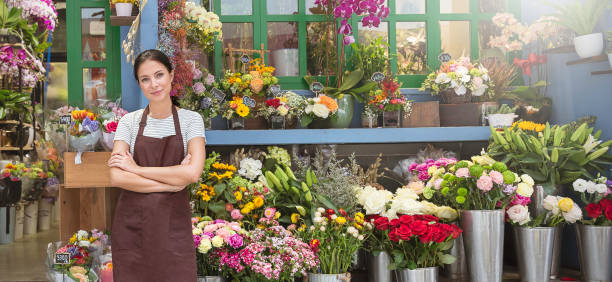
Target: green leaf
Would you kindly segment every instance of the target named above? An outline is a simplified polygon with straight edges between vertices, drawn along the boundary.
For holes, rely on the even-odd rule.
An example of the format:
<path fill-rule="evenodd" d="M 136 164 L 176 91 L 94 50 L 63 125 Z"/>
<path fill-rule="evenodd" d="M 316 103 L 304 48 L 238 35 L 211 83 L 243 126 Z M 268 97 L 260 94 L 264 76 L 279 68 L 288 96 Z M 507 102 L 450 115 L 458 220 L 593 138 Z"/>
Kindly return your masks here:
<path fill-rule="evenodd" d="M 227 186 L 227 185 L 223 183 L 219 183 L 214 186 L 215 194 L 219 195 L 223 194 L 223 193 L 225 190 Z"/>
<path fill-rule="evenodd" d="M 305 115 L 300 118 L 300 123 L 302 127 L 306 127 L 312 122 L 313 118 L 309 116 Z"/>
<path fill-rule="evenodd" d="M 326 196 L 318 193 L 314 193 L 315 198 L 320 202 L 327 208 L 335 210 L 337 210 L 337 208 L 335 204 Z M 311 192 L 313 192 L 312 190 Z"/>
<path fill-rule="evenodd" d="M 531 169 L 527 169 L 523 168 L 522 170 L 525 174 L 526 173 L 532 177 L 535 181 L 539 182 L 543 182 L 548 180 L 546 176 L 538 171 L 533 170 Z"/>
<path fill-rule="evenodd" d="M 360 82 L 363 76 L 363 70 L 359 69 L 356 70 L 343 77 L 343 81 L 338 90 L 340 92 L 344 92 L 352 88 Z"/>
<path fill-rule="evenodd" d="M 214 214 L 219 215 L 225 212 L 225 204 L 223 201 L 219 201 L 214 203 L 209 204 L 208 209 L 214 213 Z"/>
<path fill-rule="evenodd" d="M 440 263 L 445 264 L 451 264 L 455 262 L 456 260 L 457 259 L 453 256 L 449 254 L 443 254 L 439 256 L 439 259 Z"/>
<path fill-rule="evenodd" d="M 223 194 L 226 200 L 227 201 L 232 204 L 236 204 L 237 202 L 235 197 L 229 190 L 225 190 Z"/>
<path fill-rule="evenodd" d="M 455 240 L 451 240 L 446 242 L 442 245 L 441 244 L 440 250 L 444 251 L 449 250 L 453 247 L 454 241 Z"/>

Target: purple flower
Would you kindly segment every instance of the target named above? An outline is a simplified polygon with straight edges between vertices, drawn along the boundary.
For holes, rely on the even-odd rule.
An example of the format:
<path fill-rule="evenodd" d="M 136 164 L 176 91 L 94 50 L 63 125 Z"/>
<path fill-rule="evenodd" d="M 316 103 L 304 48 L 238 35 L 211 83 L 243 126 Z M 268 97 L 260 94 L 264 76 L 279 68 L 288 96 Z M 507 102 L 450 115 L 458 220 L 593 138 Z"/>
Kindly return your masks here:
<path fill-rule="evenodd" d="M 532 200 L 528 197 L 524 197 L 520 195 L 516 194 L 514 198 L 512 200 L 510 204 L 513 205 L 520 205 L 527 206 L 531 201 Z"/>
<path fill-rule="evenodd" d="M 202 71 L 196 68 L 194 68 L 193 71 L 193 80 L 198 80 L 203 77 L 201 76 L 203 75 Z"/>
<path fill-rule="evenodd" d="M 377 16 L 381 18 L 385 18 L 389 15 L 390 9 L 388 7 L 382 6 L 378 12 Z"/>
<path fill-rule="evenodd" d="M 214 76 L 212 74 L 208 74 L 208 75 L 205 82 L 207 86 L 209 86 L 213 84 L 214 82 Z"/>
<path fill-rule="evenodd" d="M 205 86 L 200 82 L 198 82 L 193 85 L 193 89 L 196 94 L 201 94 L 205 92 L 206 90 Z"/>
<path fill-rule="evenodd" d="M 380 24 L 380 18 L 376 17 L 374 14 L 370 14 L 362 19 L 362 22 L 363 26 L 370 27 L 378 27 Z"/>
<path fill-rule="evenodd" d="M 204 232 L 203 231 L 202 236 L 208 236 L 208 239 L 212 239 L 214 236 L 215 235 L 211 232 Z"/>
<path fill-rule="evenodd" d="M 517 187 L 516 187 L 512 185 L 506 185 L 508 184 L 504 185 L 504 189 L 503 192 L 508 195 L 513 194 L 515 191 Z"/>
<path fill-rule="evenodd" d="M 374 13 L 377 11 L 377 7 L 375 2 L 373 1 L 369 1 L 365 0 L 367 1 L 361 1 L 359 4 L 359 8 L 364 12 Z"/>
<path fill-rule="evenodd" d="M 342 20 L 341 23 L 340 28 L 339 26 L 338 33 L 341 34 L 348 35 L 352 34 L 352 26 L 346 22 L 348 21 L 346 20 Z"/>
<path fill-rule="evenodd" d="M 224 223 L 226 223 L 226 221 L 222 219 L 215 219 L 213 222 L 213 224 Z"/>
<path fill-rule="evenodd" d="M 343 44 L 346 45 L 350 45 L 350 44 L 355 42 L 355 40 L 353 36 L 344 36 L 343 40 Z"/>
<path fill-rule="evenodd" d="M 231 236 L 230 235 L 229 242 L 230 246 L 231 246 L 235 249 L 242 247 L 243 243 L 243 238 L 239 234 L 235 234 Z"/>
<path fill-rule="evenodd" d="M 416 168 L 418 165 L 418 163 L 414 162 L 416 163 L 412 163 L 409 168 L 408 170 L 409 172 L 413 172 Z"/>
<path fill-rule="evenodd" d="M 337 18 L 344 18 L 346 19 L 350 18 L 353 12 L 353 10 L 350 5 L 346 4 L 347 3 L 342 3 L 334 9 L 334 17 Z"/>
<path fill-rule="evenodd" d="M 193 235 L 194 246 L 196 247 L 200 244 L 201 240 L 201 237 L 198 235 Z"/>
<path fill-rule="evenodd" d="M 82 123 L 83 128 L 91 133 L 92 133 L 98 130 L 99 126 L 98 122 L 90 120 L 89 117 L 85 117 L 85 118 Z"/>

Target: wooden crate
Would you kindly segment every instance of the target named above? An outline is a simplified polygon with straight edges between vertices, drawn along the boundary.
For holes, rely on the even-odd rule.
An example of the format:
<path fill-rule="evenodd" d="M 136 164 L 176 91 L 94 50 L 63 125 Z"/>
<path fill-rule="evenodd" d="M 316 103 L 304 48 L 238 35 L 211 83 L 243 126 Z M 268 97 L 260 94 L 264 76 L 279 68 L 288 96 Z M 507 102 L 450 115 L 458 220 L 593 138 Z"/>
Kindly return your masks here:
<path fill-rule="evenodd" d="M 419 127 L 440 127 L 439 101 L 428 101 L 426 102 L 414 102 L 412 105 L 412 111 L 410 115 L 403 113 L 402 120 L 402 127 L 408 128 Z"/>
<path fill-rule="evenodd" d="M 441 127 L 464 126 L 477 126 L 481 125 L 481 103 L 466 103 L 462 104 L 439 104 L 440 125 Z"/>
<path fill-rule="evenodd" d="M 65 165 L 64 174 L 65 183 L 61 186 L 59 195 L 60 211 L 60 240 L 68 240 L 73 233 L 80 229 L 86 230 L 90 230 L 95 228 L 101 230 L 110 230 L 114 210 L 120 191 L 116 188 L 110 188 L 110 171 L 107 165 L 107 161 L 110 156 L 110 152 L 87 152 L 82 154 L 82 163 L 78 165 L 74 163 L 76 152 L 66 152 L 64 155 L 64 161 Z"/>

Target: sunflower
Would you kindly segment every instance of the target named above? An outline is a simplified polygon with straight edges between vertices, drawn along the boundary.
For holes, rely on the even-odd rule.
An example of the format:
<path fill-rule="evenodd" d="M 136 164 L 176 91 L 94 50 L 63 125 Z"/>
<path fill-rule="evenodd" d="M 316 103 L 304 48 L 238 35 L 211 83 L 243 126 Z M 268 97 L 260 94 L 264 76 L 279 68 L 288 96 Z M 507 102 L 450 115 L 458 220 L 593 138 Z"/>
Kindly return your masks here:
<path fill-rule="evenodd" d="M 236 112 L 240 117 L 247 117 L 245 116 L 249 115 L 250 110 L 246 105 L 242 104 L 238 105 Z"/>

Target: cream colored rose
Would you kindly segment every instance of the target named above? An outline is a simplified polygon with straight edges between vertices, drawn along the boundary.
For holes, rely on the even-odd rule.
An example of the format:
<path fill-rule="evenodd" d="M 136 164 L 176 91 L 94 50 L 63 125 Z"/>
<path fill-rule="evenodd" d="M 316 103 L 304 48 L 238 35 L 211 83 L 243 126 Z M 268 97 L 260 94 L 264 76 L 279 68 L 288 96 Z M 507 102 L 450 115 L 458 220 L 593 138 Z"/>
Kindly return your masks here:
<path fill-rule="evenodd" d="M 212 245 L 217 248 L 221 247 L 223 245 L 224 241 L 222 237 L 218 236 L 214 236 L 211 241 L 212 241 Z"/>
<path fill-rule="evenodd" d="M 435 211 L 435 215 L 441 219 L 442 219 L 446 221 L 454 221 L 458 216 L 458 214 L 456 210 L 447 206 L 439 206 Z"/>
<path fill-rule="evenodd" d="M 277 109 L 278 112 L 280 116 L 286 116 L 288 113 L 288 108 L 284 106 L 279 106 Z"/>
<path fill-rule="evenodd" d="M 549 211 L 554 215 L 558 215 L 560 211 L 558 205 L 558 198 L 555 196 L 548 195 L 543 199 L 542 204 L 543 208 Z"/>
<path fill-rule="evenodd" d="M 423 209 L 424 209 L 423 205 L 419 202 L 415 200 L 411 199 L 396 199 L 398 198 L 394 199 L 390 208 L 396 211 L 396 213 L 408 215 L 412 215 L 423 214 Z"/>
<path fill-rule="evenodd" d="M 403 188 L 401 188 L 396 190 L 394 199 L 405 200 L 417 200 L 419 197 L 416 193 L 409 189 Z"/>
<path fill-rule="evenodd" d="M 212 248 L 211 241 L 208 239 L 203 239 L 198 246 L 198 252 L 205 254 Z"/>
<path fill-rule="evenodd" d="M 314 104 L 313 107 L 312 112 L 318 117 L 325 119 L 329 116 L 330 111 L 329 110 L 326 105 L 320 104 Z"/>
<path fill-rule="evenodd" d="M 193 228 L 192 230 L 192 234 L 194 235 L 198 235 L 202 234 L 202 230 L 201 229 L 196 227 L 197 228 Z"/>
<path fill-rule="evenodd" d="M 421 181 L 413 181 L 408 184 L 406 188 L 417 194 L 422 194 L 425 187 L 425 184 Z"/>
<path fill-rule="evenodd" d="M 568 212 L 564 212 L 563 215 L 564 219 L 569 223 L 574 223 L 577 221 L 582 219 L 582 212 L 578 205 L 573 205 L 572 209 Z"/>
<path fill-rule="evenodd" d="M 532 193 L 533 195 L 534 190 L 532 186 L 527 184 L 523 182 L 518 184 L 516 192 L 517 194 L 522 196 L 525 197 L 531 197 Z"/>
<path fill-rule="evenodd" d="M 532 186 L 534 185 L 534 181 L 532 177 L 527 174 L 523 174 L 522 176 L 521 174 L 521 179 L 523 182 L 528 184 L 528 185 Z"/>
<path fill-rule="evenodd" d="M 438 208 L 438 206 L 428 201 L 422 200 L 424 201 L 421 201 L 422 208 L 422 212 L 423 214 L 427 214 L 434 215 L 436 211 Z"/>
<path fill-rule="evenodd" d="M 313 105 L 310 104 L 306 106 L 304 110 L 306 114 L 309 114 L 313 112 Z"/>
<path fill-rule="evenodd" d="M 507 210 L 507 213 L 511 221 L 512 221 L 520 225 L 523 225 L 527 223 L 531 220 L 528 208 L 522 205 L 514 205 Z"/>
<path fill-rule="evenodd" d="M 378 197 L 374 195 L 372 195 L 366 199 L 363 205 L 366 211 L 366 214 L 380 214 L 384 212 L 387 201 L 384 197 Z"/>

